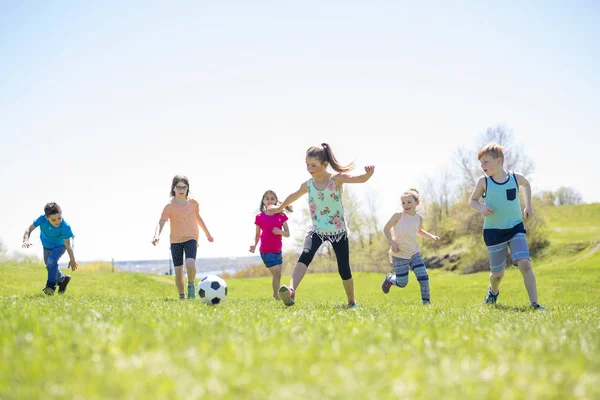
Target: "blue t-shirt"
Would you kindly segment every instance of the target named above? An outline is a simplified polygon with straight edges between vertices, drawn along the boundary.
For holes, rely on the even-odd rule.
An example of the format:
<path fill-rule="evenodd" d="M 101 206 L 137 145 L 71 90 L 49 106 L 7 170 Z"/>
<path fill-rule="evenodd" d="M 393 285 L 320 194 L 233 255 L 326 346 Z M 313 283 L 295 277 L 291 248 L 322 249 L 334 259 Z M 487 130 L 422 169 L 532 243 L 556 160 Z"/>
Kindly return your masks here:
<path fill-rule="evenodd" d="M 64 245 L 64 240 L 74 236 L 71 229 L 70 225 L 63 219 L 61 223 L 58 227 L 53 226 L 44 214 L 39 217 L 32 223 L 36 227 L 40 227 L 40 237 L 44 248 L 53 249 Z"/>

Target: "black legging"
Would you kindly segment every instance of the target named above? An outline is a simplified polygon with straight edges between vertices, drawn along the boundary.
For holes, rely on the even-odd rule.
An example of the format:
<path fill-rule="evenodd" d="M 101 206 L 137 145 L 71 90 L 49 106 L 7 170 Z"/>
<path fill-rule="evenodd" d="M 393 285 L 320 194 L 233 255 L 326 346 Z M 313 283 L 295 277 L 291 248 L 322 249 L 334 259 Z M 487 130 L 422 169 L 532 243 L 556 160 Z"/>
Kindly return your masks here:
<path fill-rule="evenodd" d="M 326 237 L 325 240 L 330 242 L 336 255 L 338 270 L 342 280 L 347 280 L 352 278 L 349 260 L 349 245 L 347 235 L 346 235 L 338 241 L 333 241 Z M 298 262 L 302 263 L 308 267 L 312 261 L 316 253 L 324 241 L 317 233 L 312 232 L 307 235 L 305 239 L 302 253 L 299 258 Z"/>

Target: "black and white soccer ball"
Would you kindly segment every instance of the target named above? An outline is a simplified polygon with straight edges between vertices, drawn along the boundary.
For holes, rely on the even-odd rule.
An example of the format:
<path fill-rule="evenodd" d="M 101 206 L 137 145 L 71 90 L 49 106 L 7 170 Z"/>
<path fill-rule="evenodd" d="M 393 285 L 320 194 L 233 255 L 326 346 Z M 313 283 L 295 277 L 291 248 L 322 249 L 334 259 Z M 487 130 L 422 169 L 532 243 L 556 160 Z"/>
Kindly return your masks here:
<path fill-rule="evenodd" d="M 214 305 L 219 304 L 224 302 L 226 298 L 228 289 L 225 280 L 215 275 L 209 275 L 202 278 L 198 287 L 198 291 L 199 297 L 203 302 L 210 305 Z"/>

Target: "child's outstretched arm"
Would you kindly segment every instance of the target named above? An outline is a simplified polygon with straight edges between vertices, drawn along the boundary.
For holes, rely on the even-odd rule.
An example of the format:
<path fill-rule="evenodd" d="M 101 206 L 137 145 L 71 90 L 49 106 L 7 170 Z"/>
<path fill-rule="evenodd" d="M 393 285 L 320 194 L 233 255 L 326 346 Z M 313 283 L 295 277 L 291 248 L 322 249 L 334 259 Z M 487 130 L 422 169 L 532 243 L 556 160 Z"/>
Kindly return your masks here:
<path fill-rule="evenodd" d="M 271 215 L 277 214 L 283 212 L 284 209 L 302 196 L 308 192 L 308 187 L 306 182 L 304 182 L 297 191 L 289 195 L 278 207 L 268 208 L 265 212 L 266 214 Z"/>
<path fill-rule="evenodd" d="M 249 252 L 254 253 L 257 245 L 260 239 L 260 234 L 261 230 L 260 226 L 256 225 L 255 241 L 254 245 L 252 245 L 251 244 Z"/>
<path fill-rule="evenodd" d="M 397 224 L 401 217 L 401 213 L 395 213 L 386 224 L 384 227 L 383 231 L 386 238 L 391 247 L 391 251 L 395 252 L 399 251 L 398 242 L 394 241 L 391 235 L 391 230 L 393 226 Z"/>
<path fill-rule="evenodd" d="M 533 215 L 532 201 L 532 197 L 531 188 L 529 181 L 522 175 L 514 172 L 515 179 L 516 178 L 517 182 L 523 189 L 525 200 L 525 207 L 523 210 L 523 218 L 526 220 Z"/>
<path fill-rule="evenodd" d="M 344 183 L 363 183 L 368 181 L 374 173 L 374 165 L 369 165 L 364 167 L 366 173 L 359 175 L 355 175 L 353 176 L 345 174 L 337 174 L 334 178 L 336 182 L 336 185 L 340 186 Z"/>
<path fill-rule="evenodd" d="M 160 219 L 156 227 L 154 236 L 152 240 L 152 244 L 155 245 L 159 242 L 160 235 L 164 226 L 167 221 L 167 220 Z"/>
<path fill-rule="evenodd" d="M 470 203 L 471 207 L 479 211 L 485 216 L 491 215 L 494 211 L 490 208 L 480 203 L 479 200 L 482 196 L 485 191 L 485 179 L 487 179 L 483 176 L 479 178 L 470 198 Z"/>
<path fill-rule="evenodd" d="M 29 238 L 32 231 L 36 228 L 32 223 L 26 230 L 23 236 L 23 242 L 22 247 L 24 248 L 28 248 L 32 245 L 29 241 Z"/>
<path fill-rule="evenodd" d="M 210 242 L 214 242 L 214 238 L 212 237 L 199 213 L 198 212 L 197 217 L 198 223 L 201 228 L 204 232 L 208 241 Z"/>
<path fill-rule="evenodd" d="M 421 237 L 427 238 L 435 241 L 439 241 L 440 239 L 439 237 L 428 232 L 423 229 L 422 230 L 423 224 L 423 219 L 421 216 L 420 219 L 419 226 L 417 234 Z"/>
<path fill-rule="evenodd" d="M 70 257 L 69 266 L 72 270 L 72 271 L 76 271 L 78 268 L 78 264 L 75 259 L 74 252 L 74 251 L 71 245 L 71 238 L 68 238 L 64 240 L 64 245 Z"/>
<path fill-rule="evenodd" d="M 290 235 L 290 234 L 287 222 L 286 220 L 282 225 L 283 230 L 281 230 L 277 228 L 273 228 L 273 230 L 272 232 L 277 235 L 280 235 L 285 237 L 289 237 Z"/>

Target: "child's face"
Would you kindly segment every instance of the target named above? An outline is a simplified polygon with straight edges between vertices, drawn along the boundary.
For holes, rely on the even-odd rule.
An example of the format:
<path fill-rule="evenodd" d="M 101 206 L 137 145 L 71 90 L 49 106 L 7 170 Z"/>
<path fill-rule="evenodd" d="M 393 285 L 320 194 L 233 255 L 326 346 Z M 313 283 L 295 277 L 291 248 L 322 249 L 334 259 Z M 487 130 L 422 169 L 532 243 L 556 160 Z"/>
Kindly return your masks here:
<path fill-rule="evenodd" d="M 187 195 L 188 187 L 184 182 L 180 182 L 175 185 L 174 190 L 175 194 L 179 196 L 185 196 Z"/>
<path fill-rule="evenodd" d="M 277 199 L 275 195 L 271 193 L 268 193 L 264 195 L 263 200 L 263 204 L 267 207 L 270 205 L 276 205 L 277 203 Z"/>
<path fill-rule="evenodd" d="M 401 199 L 403 210 L 406 212 L 411 212 L 415 210 L 417 205 L 418 205 L 418 201 L 411 195 L 403 195 L 402 197 L 401 195 Z"/>
<path fill-rule="evenodd" d="M 495 158 L 490 155 L 486 154 L 481 157 L 480 161 L 481 167 L 487 176 L 491 176 L 497 173 L 503 168 L 502 163 L 502 159 L 499 157 Z"/>
<path fill-rule="evenodd" d="M 46 217 L 46 218 L 53 226 L 58 227 L 59 227 L 62 222 L 62 215 L 59 213 L 55 214 L 54 214 L 47 216 Z"/>
<path fill-rule="evenodd" d="M 318 159 L 313 157 L 306 157 L 306 161 L 307 171 L 312 175 L 320 173 L 326 170 L 328 162 L 322 162 Z"/>

